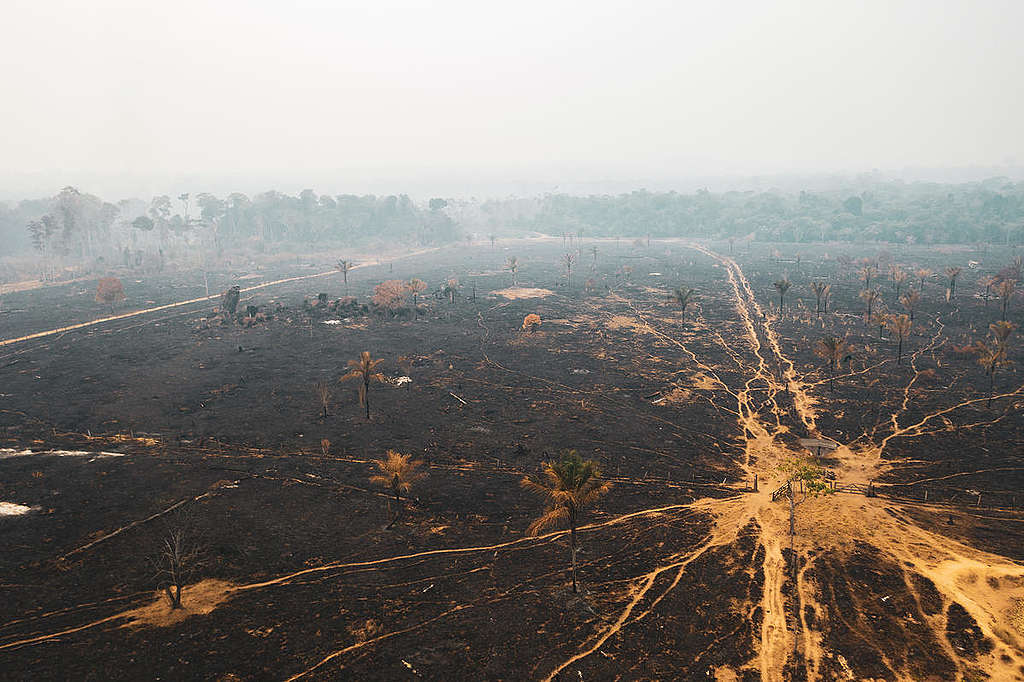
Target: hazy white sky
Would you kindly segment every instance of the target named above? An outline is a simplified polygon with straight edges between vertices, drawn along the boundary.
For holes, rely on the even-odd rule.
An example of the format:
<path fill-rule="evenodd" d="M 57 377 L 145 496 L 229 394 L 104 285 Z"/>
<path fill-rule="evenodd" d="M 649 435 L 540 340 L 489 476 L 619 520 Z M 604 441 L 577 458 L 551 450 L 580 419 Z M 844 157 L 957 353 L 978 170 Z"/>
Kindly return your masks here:
<path fill-rule="evenodd" d="M 287 178 L 288 185 L 320 187 L 318 181 L 366 177 L 427 180 L 482 175 L 573 180 L 645 176 L 997 165 L 1024 161 L 1024 38 L 1024 1 L 886 1 L 688 2 L 516 1 L 355 2 L 170 0 L 159 2 L 4 0 L 0 38 L 0 177 L 68 181 L 85 176 Z"/>

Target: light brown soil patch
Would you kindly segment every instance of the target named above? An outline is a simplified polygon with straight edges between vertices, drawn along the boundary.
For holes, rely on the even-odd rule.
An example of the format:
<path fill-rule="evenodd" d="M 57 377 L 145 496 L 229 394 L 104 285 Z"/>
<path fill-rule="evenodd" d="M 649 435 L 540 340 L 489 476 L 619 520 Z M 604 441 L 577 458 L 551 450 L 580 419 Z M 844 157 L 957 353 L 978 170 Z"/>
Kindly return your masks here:
<path fill-rule="evenodd" d="M 513 287 L 500 290 L 492 291 L 493 294 L 504 297 L 511 300 L 519 299 L 542 298 L 554 294 L 551 290 L 540 288 Z"/>
<path fill-rule="evenodd" d="M 179 623 L 194 615 L 206 615 L 214 610 L 227 600 L 236 587 L 233 583 L 216 579 L 207 579 L 198 583 L 185 587 L 182 594 L 182 609 L 171 609 L 169 600 L 164 592 L 155 592 L 155 599 L 151 604 L 128 611 L 120 615 L 130 619 L 124 627 L 168 627 Z"/>

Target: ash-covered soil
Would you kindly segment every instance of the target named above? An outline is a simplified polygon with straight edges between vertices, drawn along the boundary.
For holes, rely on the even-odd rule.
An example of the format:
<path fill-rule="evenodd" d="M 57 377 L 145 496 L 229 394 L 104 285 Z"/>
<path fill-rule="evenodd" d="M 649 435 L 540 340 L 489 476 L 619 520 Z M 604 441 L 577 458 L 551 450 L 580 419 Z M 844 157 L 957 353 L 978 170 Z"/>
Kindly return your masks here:
<path fill-rule="evenodd" d="M 675 241 L 639 246 L 585 241 L 568 284 L 558 258 L 571 248 L 558 240 L 457 247 L 360 268 L 349 274 L 349 293 L 364 302 L 384 279 L 424 279 L 427 311 L 395 317 L 337 315 L 303 304 L 323 291 L 332 300 L 347 294 L 340 274 L 299 280 L 241 295 L 270 318 L 251 327 L 200 323 L 214 302 L 161 311 L 0 347 L 0 501 L 29 506 L 30 513 L 0 517 L 6 552 L 0 554 L 0 676 L 6 679 L 292 679 L 889 679 L 1024 678 L 1021 633 L 1012 616 L 1024 598 L 1022 516 L 1012 495 L 1022 480 L 1021 342 L 997 373 L 991 406 L 985 372 L 957 349 L 983 335 L 1000 306 L 973 297 L 980 274 L 966 267 L 953 303 L 945 302 L 938 279 L 926 282 L 902 365 L 895 362 L 892 341 L 863 322 L 857 275 L 834 260 L 836 253 L 875 257 L 876 247 L 800 248 L 728 257 L 729 244 L 704 252 Z M 524 531 L 541 506 L 518 482 L 563 447 L 597 460 L 614 487 L 582 520 L 579 595 L 569 591 L 567 536 L 559 529 L 532 539 Z M 810 436 L 832 438 L 843 447 L 825 457 L 842 481 L 877 484 L 878 498 L 839 492 L 801 504 L 791 553 L 786 503 L 767 496 L 783 479 L 776 466 Z M 6 295 L 1 338 L 6 339 L 104 315 L 86 288 L 75 284 Z M 182 615 L 162 607 L 151 563 L 168 524 L 186 524 L 204 552 Z M 423 459 L 427 478 L 415 486 L 405 516 L 390 530 L 387 492 L 370 484 L 371 462 L 390 448 Z M 204 295 L 201 273 L 172 273 L 125 280 L 131 309 Z M 337 381 L 364 349 L 384 360 L 380 371 L 412 382 L 370 385 L 371 420 L 358 405 L 356 385 Z M 846 334 L 853 347 L 832 391 L 812 344 L 825 333 Z M 210 275 L 211 287 L 325 272 L 331 263 L 276 264 L 253 281 L 243 269 Z M 978 256 L 919 248 L 892 254 L 906 268 L 959 263 Z M 519 257 L 518 287 L 545 289 L 538 298 L 494 296 L 514 283 L 502 264 L 509 255 Z M 829 314 L 815 315 L 811 279 L 834 283 Z M 698 290 L 684 316 L 668 297 L 676 285 Z M 451 276 L 460 280 L 455 304 L 429 294 Z M 781 318 L 773 283 L 785 274 L 793 281 Z M 328 381 L 332 394 L 326 419 L 313 392 L 316 381 Z M 535 333 L 520 330 L 529 312 L 543 318 Z"/>

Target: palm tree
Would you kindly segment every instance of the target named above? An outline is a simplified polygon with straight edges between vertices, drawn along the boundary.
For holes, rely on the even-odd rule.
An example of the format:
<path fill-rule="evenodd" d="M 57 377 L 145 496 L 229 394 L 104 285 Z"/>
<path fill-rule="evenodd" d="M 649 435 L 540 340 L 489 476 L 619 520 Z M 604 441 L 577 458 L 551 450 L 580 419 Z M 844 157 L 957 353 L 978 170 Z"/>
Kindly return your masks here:
<path fill-rule="evenodd" d="M 323 418 L 326 419 L 328 416 L 328 410 L 331 398 L 331 392 L 329 384 L 325 381 L 318 381 L 314 383 L 313 391 L 317 401 L 321 408 Z"/>
<path fill-rule="evenodd" d="M 919 280 L 919 291 L 923 292 L 924 280 L 932 274 L 931 270 L 924 268 L 920 268 L 915 271 L 915 275 Z"/>
<path fill-rule="evenodd" d="M 455 297 L 459 288 L 459 283 L 457 279 L 453 277 L 446 280 L 443 291 L 449 299 L 451 304 L 455 304 Z"/>
<path fill-rule="evenodd" d="M 687 307 L 692 301 L 695 293 L 695 289 L 675 288 L 671 295 L 671 300 L 675 302 L 680 306 L 682 313 L 682 317 L 685 321 L 685 312 Z"/>
<path fill-rule="evenodd" d="M 822 307 L 821 305 L 823 298 L 826 302 L 827 307 L 827 299 L 830 293 L 831 285 L 824 282 L 816 281 L 811 283 L 811 287 L 816 297 L 816 315 L 820 316 L 820 314 Z"/>
<path fill-rule="evenodd" d="M 414 483 L 425 478 L 426 474 L 417 469 L 423 464 L 422 460 L 414 460 L 411 455 L 401 454 L 392 450 L 387 450 L 385 458 L 371 461 L 380 473 L 370 476 L 371 483 L 389 488 L 395 498 L 396 510 L 386 529 L 392 528 L 404 512 L 403 495 L 408 496 Z"/>
<path fill-rule="evenodd" d="M 994 391 L 994 373 L 997 367 L 1010 364 L 1008 353 L 1008 338 L 1016 326 L 1006 321 L 999 321 L 989 326 L 993 338 L 991 342 L 984 340 L 977 340 L 970 350 L 978 355 L 978 362 L 984 369 L 990 380 L 988 406 L 990 406 Z"/>
<path fill-rule="evenodd" d="M 1005 322 L 1006 318 L 1008 305 L 1013 295 L 1015 287 L 1015 282 L 1011 279 L 1005 279 L 998 285 L 998 293 L 1000 297 L 1002 306 L 1002 315 L 1001 319 Z"/>
<path fill-rule="evenodd" d="M 878 326 L 879 332 L 879 340 L 881 340 L 883 336 L 883 330 L 887 324 L 890 316 L 884 307 L 878 307 L 873 314 L 870 320 L 871 324 Z"/>
<path fill-rule="evenodd" d="M 407 288 L 412 293 L 414 300 L 414 307 L 418 305 L 418 294 L 426 289 L 427 287 L 426 283 L 416 277 L 407 282 Z"/>
<path fill-rule="evenodd" d="M 864 280 L 864 289 L 869 289 L 871 279 L 877 272 L 874 266 L 870 265 L 866 265 L 858 271 L 860 278 Z"/>
<path fill-rule="evenodd" d="M 892 280 L 897 298 L 900 296 L 900 291 L 902 286 L 907 279 L 907 273 L 897 266 L 893 266 L 894 268 L 891 274 Z"/>
<path fill-rule="evenodd" d="M 570 533 L 572 585 L 573 593 L 578 592 L 577 577 L 577 527 L 582 511 L 611 490 L 611 483 L 601 480 L 601 472 L 596 461 L 582 459 L 575 450 L 563 450 L 558 461 L 545 462 L 542 466 L 543 477 L 529 476 L 522 479 L 521 486 L 542 497 L 547 505 L 542 515 L 530 524 L 526 532 L 532 536 L 557 523 L 564 521 L 568 522 Z"/>
<path fill-rule="evenodd" d="M 910 332 L 912 325 L 910 318 L 906 315 L 893 315 L 887 321 L 887 325 L 891 332 L 897 335 L 898 339 L 897 360 L 897 364 L 901 364 L 903 342 Z"/>
<path fill-rule="evenodd" d="M 865 289 L 860 292 L 859 296 L 866 304 L 866 319 L 870 319 L 872 314 L 872 307 L 880 300 L 881 296 L 877 289 Z"/>
<path fill-rule="evenodd" d="M 920 295 L 918 292 L 910 290 L 899 298 L 900 302 L 909 313 L 910 320 L 913 321 L 916 307 L 920 301 Z"/>
<path fill-rule="evenodd" d="M 953 266 L 945 268 L 945 273 L 949 280 L 948 298 L 950 299 L 955 298 L 955 293 L 956 279 L 960 274 L 962 269 L 959 267 L 951 267 Z"/>
<path fill-rule="evenodd" d="M 516 286 L 517 282 L 517 274 L 519 265 L 517 257 L 511 256 L 506 260 L 505 269 L 510 270 L 512 277 L 512 287 Z"/>
<path fill-rule="evenodd" d="M 1008 340 L 1014 329 L 1016 329 L 1016 325 L 1010 322 L 1004 321 L 999 321 L 989 325 L 989 328 L 998 345 L 1006 352 L 1008 348 Z"/>
<path fill-rule="evenodd" d="M 571 272 L 576 258 L 574 254 L 570 253 L 566 253 L 562 258 L 562 264 L 566 267 L 567 273 L 567 287 L 571 290 Z"/>
<path fill-rule="evenodd" d="M 346 296 L 349 296 L 349 289 L 347 279 L 347 274 L 353 265 L 353 261 L 343 260 L 337 260 L 336 268 L 342 273 L 346 291 Z"/>
<path fill-rule="evenodd" d="M 831 336 L 827 336 L 817 342 L 814 349 L 815 354 L 828 362 L 829 368 L 829 387 L 830 391 L 834 389 L 834 379 L 837 366 L 846 354 L 849 349 L 845 337 L 841 339 Z"/>
<path fill-rule="evenodd" d="M 378 365 L 382 363 L 383 359 L 373 360 L 369 351 L 363 351 L 359 359 L 348 361 L 347 365 L 351 370 L 338 380 L 342 382 L 354 379 L 362 380 L 359 386 L 359 404 L 365 406 L 366 418 L 370 420 L 370 405 L 368 397 L 368 390 L 371 382 L 381 383 L 385 381 L 384 374 L 374 371 Z"/>
<path fill-rule="evenodd" d="M 783 311 L 784 297 L 786 293 L 792 285 L 788 278 L 786 276 L 781 280 L 774 282 L 774 286 L 780 295 L 780 315 Z"/>

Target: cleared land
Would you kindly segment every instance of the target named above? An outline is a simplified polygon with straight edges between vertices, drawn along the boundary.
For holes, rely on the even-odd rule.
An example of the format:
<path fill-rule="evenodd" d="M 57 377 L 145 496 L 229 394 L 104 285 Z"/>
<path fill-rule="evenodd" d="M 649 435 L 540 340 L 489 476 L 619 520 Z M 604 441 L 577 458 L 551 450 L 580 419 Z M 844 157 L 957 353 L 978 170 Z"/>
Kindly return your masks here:
<path fill-rule="evenodd" d="M 987 377 L 973 358 L 956 350 L 983 336 L 1001 306 L 975 297 L 980 275 L 1004 266 L 1005 254 L 915 249 L 890 254 L 906 270 L 964 265 L 955 300 L 946 303 L 942 276 L 926 278 L 901 365 L 891 336 L 864 322 L 858 273 L 835 257 L 878 256 L 878 247 L 786 248 L 729 256 L 730 245 L 652 242 L 649 248 L 585 241 L 568 289 L 560 265 L 561 239 L 449 249 L 359 269 L 349 274 L 351 293 L 364 300 L 382 279 L 420 277 L 433 288 L 454 275 L 462 286 L 455 304 L 430 297 L 428 314 L 390 319 L 332 316 L 301 304 L 321 292 L 342 296 L 341 274 L 286 282 L 242 295 L 272 316 L 253 328 L 197 325 L 213 304 L 199 302 L 6 345 L 0 359 L 0 500 L 32 510 L 0 517 L 6 552 L 0 555 L 0 676 L 22 678 L 150 677 L 312 679 L 617 679 L 1024 679 L 1024 524 L 1023 381 L 1024 344 L 1014 335 L 1009 366 L 997 370 L 991 405 Z M 600 462 L 615 487 L 588 516 L 582 533 L 581 596 L 568 592 L 566 532 L 527 537 L 523 531 L 540 508 L 518 483 L 551 454 L 569 446 Z M 799 508 L 794 552 L 789 549 L 788 507 L 770 495 L 783 481 L 776 468 L 808 438 L 832 438 L 840 447 L 822 455 L 841 485 L 873 485 L 879 496 L 843 492 L 808 501 Z M 186 613 L 171 612 L 155 591 L 151 564 L 165 519 L 187 509 L 206 550 L 201 581 L 185 591 Z M 83 282 L 5 295 L 2 340 L 102 317 Z M 370 461 L 390 448 L 423 458 L 428 470 L 403 521 L 387 531 L 387 497 L 369 484 Z M 150 307 L 201 296 L 202 280 L 193 274 L 124 279 L 130 305 Z M 336 381 L 363 349 L 384 360 L 383 373 L 412 383 L 371 386 L 372 420 L 363 418 L 353 385 Z M 329 270 L 329 264 L 279 265 L 270 273 L 221 273 L 217 286 L 245 286 Z M 830 391 L 826 366 L 812 347 L 825 334 L 846 335 L 852 347 Z M 829 313 L 816 316 L 812 279 L 833 284 Z M 675 285 L 698 290 L 685 318 L 667 297 Z M 334 388 L 328 418 L 322 418 L 312 387 L 320 379 Z M 786 275 L 793 281 L 781 316 L 773 283 Z M 900 308 L 883 270 L 877 284 L 891 312 Z M 509 255 L 519 257 L 518 289 L 500 266 Z M 520 331 L 529 312 L 543 318 L 534 334 Z"/>

